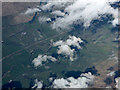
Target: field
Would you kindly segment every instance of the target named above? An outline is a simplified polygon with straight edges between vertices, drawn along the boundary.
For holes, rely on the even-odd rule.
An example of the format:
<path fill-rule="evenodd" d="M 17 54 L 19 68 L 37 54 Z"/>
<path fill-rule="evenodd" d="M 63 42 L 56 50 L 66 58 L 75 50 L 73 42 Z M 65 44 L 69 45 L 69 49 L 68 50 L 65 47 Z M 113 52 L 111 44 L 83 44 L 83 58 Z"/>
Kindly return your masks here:
<path fill-rule="evenodd" d="M 117 52 L 117 43 L 113 42 L 117 35 L 117 33 L 113 32 L 112 31 L 112 25 L 105 22 L 100 25 L 97 26 L 84 29 L 79 26 L 74 29 L 70 30 L 63 30 L 59 31 L 55 30 L 52 29 L 49 23 L 45 22 L 41 24 L 38 20 L 39 14 L 37 14 L 37 15 L 33 21 L 24 23 L 16 24 L 15 23 L 13 19 L 15 17 L 11 15 L 7 16 L 3 16 L 3 27 L 2 25 L 3 31 L 2 35 L 3 37 L 3 66 L 3 85 L 9 82 L 9 80 L 18 81 L 22 84 L 22 87 L 30 87 L 34 80 L 36 78 L 43 81 L 47 87 L 50 83 L 49 84 L 48 80 L 51 75 L 55 75 L 60 78 L 60 77 L 64 77 L 66 72 L 71 71 L 79 71 L 84 72 L 85 69 L 93 66 L 94 64 L 92 63 L 99 63 L 103 61 L 108 60 L 109 56 L 112 55 L 113 50 L 116 54 Z M 50 62 L 40 67 L 36 68 L 33 66 L 32 61 L 35 58 L 40 54 L 51 55 L 56 54 L 58 48 L 52 47 L 51 40 L 55 41 L 62 40 L 66 40 L 70 34 L 81 38 L 85 41 L 83 47 L 82 45 L 82 49 L 77 51 L 75 55 L 76 55 L 77 59 L 76 60 L 72 62 L 66 57 L 64 57 L 60 55 L 57 56 L 57 62 Z M 46 15 L 48 14 L 44 14 L 42 15 Z"/>

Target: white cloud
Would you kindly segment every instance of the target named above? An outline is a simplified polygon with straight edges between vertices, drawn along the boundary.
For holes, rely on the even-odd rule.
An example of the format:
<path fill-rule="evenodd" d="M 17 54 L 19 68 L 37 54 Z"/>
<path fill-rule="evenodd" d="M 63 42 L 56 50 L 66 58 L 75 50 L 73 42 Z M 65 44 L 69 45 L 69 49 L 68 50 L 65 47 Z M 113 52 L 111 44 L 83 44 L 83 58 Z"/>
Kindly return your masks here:
<path fill-rule="evenodd" d="M 35 79 L 35 85 L 31 88 L 42 88 L 43 86 L 42 81 L 37 81 L 39 80 Z"/>
<path fill-rule="evenodd" d="M 120 90 L 120 77 L 116 77 L 118 78 L 115 78 L 116 86 L 117 89 L 118 87 L 118 90 Z"/>
<path fill-rule="evenodd" d="M 54 10 L 51 14 L 59 16 L 64 16 L 65 14 L 65 13 L 57 10 L 55 12 Z"/>
<path fill-rule="evenodd" d="M 90 25 L 91 21 L 97 19 L 98 19 L 102 16 L 100 15 L 108 14 L 112 14 L 114 18 L 114 21 L 113 19 L 112 23 L 115 27 L 116 24 L 118 24 L 118 9 L 119 8 L 115 9 L 113 7 L 112 8 L 110 4 L 111 4 L 118 1 L 119 0 L 73 0 L 75 1 L 69 4 L 66 4 L 70 1 L 66 0 L 63 2 L 51 2 L 53 3 L 49 2 L 48 4 L 42 6 L 43 10 L 47 10 L 52 9 L 52 6 L 57 7 L 64 7 L 64 12 L 65 10 L 64 14 L 62 11 L 63 16 L 64 15 L 63 19 L 62 17 L 56 18 L 56 21 L 53 22 L 52 26 L 54 29 L 63 28 L 70 28 L 68 27 L 74 23 L 79 23 L 83 22 L 85 27 L 91 26 Z M 66 11 L 69 14 L 65 14 Z M 57 11 L 56 15 L 57 13 L 58 15 L 58 10 Z M 59 13 L 61 13 L 61 12 L 60 10 Z"/>
<path fill-rule="evenodd" d="M 24 14 L 32 14 L 36 12 L 41 11 L 39 8 L 28 8 L 27 11 L 26 10 Z"/>
<path fill-rule="evenodd" d="M 38 55 L 38 57 L 37 58 L 33 58 L 35 59 L 31 62 L 33 63 L 35 67 L 42 66 L 43 64 L 43 62 L 48 62 L 46 61 L 51 60 L 53 62 L 57 61 L 55 60 L 57 59 L 51 56 L 43 55 Z"/>
<path fill-rule="evenodd" d="M 67 45 L 62 45 L 57 48 L 59 48 L 58 53 L 59 54 L 63 54 L 69 56 L 70 56 L 70 60 L 73 61 L 73 57 L 74 49 L 72 49 Z"/>
<path fill-rule="evenodd" d="M 45 11 L 48 10 L 52 9 L 53 5 L 55 8 L 61 8 L 65 6 L 69 0 L 63 0 L 65 1 L 59 0 L 60 1 L 56 0 L 58 1 L 53 1 L 51 0 L 51 1 L 47 3 L 47 4 L 42 6 L 41 9 Z"/>
<path fill-rule="evenodd" d="M 70 36 L 68 37 L 70 38 L 65 41 L 60 40 L 56 42 L 53 43 L 53 46 L 58 46 L 58 54 L 63 54 L 69 56 L 71 61 L 73 61 L 73 56 L 75 55 L 73 55 L 75 50 L 70 48 L 70 46 L 74 45 L 72 46 L 79 48 L 77 49 L 81 49 L 81 46 L 79 44 L 83 42 L 81 39 L 74 36 Z"/>
<path fill-rule="evenodd" d="M 108 72 L 107 76 L 114 76 L 115 75 L 115 71 L 113 71 L 109 73 Z"/>
<path fill-rule="evenodd" d="M 59 79 L 55 79 L 52 84 L 52 87 L 55 88 L 87 88 L 89 84 L 93 83 L 94 77 L 90 72 L 86 73 L 84 75 L 84 73 L 80 75 L 81 76 L 76 79 L 72 77 L 70 77 L 66 79 L 63 78 Z"/>
<path fill-rule="evenodd" d="M 51 21 L 51 19 L 46 17 L 41 17 L 41 15 L 38 19 L 40 23 L 46 22 L 47 21 Z"/>
<path fill-rule="evenodd" d="M 93 84 L 94 80 L 94 75 L 90 74 L 92 73 L 90 72 L 86 73 L 82 73 L 76 80 L 74 77 L 64 78 L 54 79 L 51 77 L 50 76 L 49 81 L 53 84 L 48 87 L 45 88 L 88 88 L 88 86 Z M 38 81 L 38 79 L 35 79 L 35 83 L 33 87 L 31 88 L 43 88 L 43 81 Z"/>
<path fill-rule="evenodd" d="M 83 42 L 81 39 L 74 36 L 69 36 L 69 39 L 67 39 L 66 44 L 70 46 L 72 45 L 77 47 L 79 50 L 81 47 L 79 44 Z"/>

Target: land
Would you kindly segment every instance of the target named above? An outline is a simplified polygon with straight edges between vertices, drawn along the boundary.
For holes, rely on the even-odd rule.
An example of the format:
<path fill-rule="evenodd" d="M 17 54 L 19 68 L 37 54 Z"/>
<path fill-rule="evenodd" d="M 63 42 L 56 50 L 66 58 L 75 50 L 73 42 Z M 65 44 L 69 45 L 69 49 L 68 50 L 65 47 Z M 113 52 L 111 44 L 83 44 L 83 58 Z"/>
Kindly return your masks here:
<path fill-rule="evenodd" d="M 92 25 L 95 27 L 91 27 L 85 30 L 82 26 L 78 26 L 78 27 L 71 30 L 63 30 L 61 31 L 53 30 L 49 23 L 46 22 L 42 23 L 38 22 L 39 15 L 44 16 L 49 16 L 49 13 L 43 13 L 39 14 L 39 12 L 32 22 L 28 22 L 31 21 L 34 15 L 19 15 L 19 13 L 21 13 L 25 11 L 29 7 L 34 7 L 40 3 L 3 3 L 3 27 L 2 25 L 3 31 L 3 44 L 2 42 L 3 50 L 3 60 L 2 58 L 3 64 L 3 85 L 7 83 L 11 80 L 15 81 L 19 81 L 22 85 L 22 87 L 30 87 L 30 82 L 33 82 L 35 78 L 44 81 L 45 85 L 47 86 L 50 84 L 48 80 L 51 75 L 52 74 L 56 74 L 57 78 L 61 78 L 65 76 L 62 72 L 75 71 L 80 71 L 84 72 L 85 69 L 91 67 L 91 66 L 95 66 L 98 71 L 99 74 L 100 72 L 100 76 L 96 76 L 95 81 L 100 83 L 94 83 L 94 87 L 103 87 L 108 86 L 103 81 L 107 78 L 106 74 L 108 74 L 108 70 L 107 69 L 114 66 L 114 70 L 117 70 L 116 60 L 112 59 L 111 61 L 107 58 L 115 52 L 115 57 L 118 50 L 118 46 L 117 48 L 118 43 L 114 42 L 113 42 L 117 35 L 117 33 L 112 31 L 112 25 L 105 22 L 99 23 L 99 25 Z M 59 56 L 58 56 L 57 60 L 59 61 L 53 63 L 51 62 L 43 66 L 37 68 L 37 69 L 33 66 L 32 61 L 32 60 L 38 56 L 38 54 L 52 55 L 52 54 L 56 53 L 57 49 L 57 48 L 52 47 L 51 40 L 56 41 L 61 40 L 59 39 L 65 40 L 67 39 L 69 35 L 74 35 L 81 38 L 85 41 L 86 41 L 85 46 L 81 47 L 84 49 L 78 50 L 76 54 L 77 58 L 74 62 L 71 62 L 68 58 Z"/>

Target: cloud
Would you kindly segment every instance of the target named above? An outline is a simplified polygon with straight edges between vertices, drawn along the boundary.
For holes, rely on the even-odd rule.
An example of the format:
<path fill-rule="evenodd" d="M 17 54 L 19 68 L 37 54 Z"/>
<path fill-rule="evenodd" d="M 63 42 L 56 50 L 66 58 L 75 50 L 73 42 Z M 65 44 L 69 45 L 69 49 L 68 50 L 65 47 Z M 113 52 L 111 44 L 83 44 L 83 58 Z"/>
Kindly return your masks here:
<path fill-rule="evenodd" d="M 79 50 L 81 47 L 79 44 L 83 42 L 81 39 L 74 36 L 69 36 L 69 39 L 67 39 L 66 44 L 70 46 L 72 45 L 77 47 Z"/>
<path fill-rule="evenodd" d="M 65 13 L 57 10 L 55 12 L 54 10 L 51 14 L 59 16 L 64 16 L 65 14 Z"/>
<path fill-rule="evenodd" d="M 57 61 L 56 58 L 52 57 L 53 56 L 42 55 L 38 55 L 38 57 L 37 58 L 33 58 L 35 59 L 31 62 L 33 63 L 35 67 L 42 66 L 43 64 L 43 62 L 48 62 L 48 60 L 52 61 L 53 62 Z"/>
<path fill-rule="evenodd" d="M 91 85 L 92 85 L 94 81 L 94 77 L 96 77 L 90 73 L 92 72 L 87 72 L 89 73 L 83 73 L 76 79 L 73 77 L 66 78 L 62 78 L 56 79 L 52 77 L 49 78 L 49 80 L 51 84 L 51 85 L 44 88 L 87 88 Z M 38 81 L 38 79 L 35 79 L 35 83 L 33 87 L 32 85 L 32 88 L 43 88 L 43 81 Z"/>
<path fill-rule="evenodd" d="M 38 8 L 28 8 L 27 11 L 26 10 L 24 14 L 32 14 L 39 11 L 39 12 L 42 11 Z"/>
<path fill-rule="evenodd" d="M 114 87 L 118 88 L 118 90 L 120 89 L 120 77 L 119 77 L 115 78 L 115 80 L 116 86 Z"/>
<path fill-rule="evenodd" d="M 51 22 L 51 18 L 43 17 L 45 16 L 41 17 L 40 15 L 39 19 L 38 17 L 39 23 L 43 23 L 48 21 Z"/>
<path fill-rule="evenodd" d="M 115 75 L 115 71 L 113 71 L 109 73 L 108 72 L 107 76 L 114 76 Z"/>
<path fill-rule="evenodd" d="M 77 49 L 81 49 L 80 43 L 84 42 L 81 40 L 81 39 L 74 36 L 69 36 L 69 37 L 66 41 L 60 40 L 56 42 L 53 43 L 53 46 L 58 46 L 58 52 L 56 53 L 61 54 L 63 54 L 69 56 L 71 61 L 73 61 L 73 56 L 75 55 L 73 55 L 75 51 L 75 49 L 71 49 L 70 45 L 71 46 L 77 47 Z"/>
<path fill-rule="evenodd" d="M 80 75 L 81 76 L 76 79 L 72 77 L 70 77 L 66 79 L 63 78 L 59 79 L 55 79 L 52 84 L 52 87 L 55 88 L 86 88 L 91 84 L 93 83 L 94 77 L 89 71 L 88 73 L 84 73 Z"/>
<path fill-rule="evenodd" d="M 51 0 L 51 1 L 41 7 L 42 10 L 44 11 L 51 10 L 53 7 L 57 9 L 57 8 L 61 8 L 65 6 L 66 6 L 67 2 L 69 2 L 69 0 L 63 0 L 65 1 L 59 0 L 60 1 L 56 0 L 58 1 L 53 1 Z"/>
<path fill-rule="evenodd" d="M 68 0 L 63 1 L 65 2 L 48 2 L 47 4 L 42 6 L 42 9 L 45 10 L 49 10 L 51 9 L 54 11 L 50 14 L 54 14 L 53 13 L 57 15 L 60 14 L 64 16 L 62 17 L 56 18 L 56 19 L 52 24 L 53 29 L 65 28 L 69 28 L 69 26 L 75 23 L 77 24 L 81 23 L 85 23 L 84 24 L 85 27 L 89 27 L 91 25 L 91 21 L 96 19 L 100 19 L 101 16 L 107 14 L 112 14 L 114 18 L 114 21 L 113 19 L 112 23 L 114 27 L 117 23 L 118 25 L 118 8 L 114 9 L 116 8 L 111 7 L 110 3 L 111 4 L 114 4 L 112 3 L 119 1 L 117 0 L 75 0 L 72 2 L 70 4 Z M 55 9 L 52 9 L 54 7 L 59 7 L 59 12 L 57 9 L 57 13 Z M 64 12 L 62 12 L 61 13 L 60 8 L 64 9 Z M 68 14 L 65 13 L 67 12 Z"/>
<path fill-rule="evenodd" d="M 31 88 L 42 88 L 43 86 L 43 85 L 42 81 L 38 81 L 38 79 L 35 79 L 35 85 Z"/>
<path fill-rule="evenodd" d="M 58 53 L 59 54 L 64 54 L 70 56 L 70 60 L 73 61 L 73 57 L 74 49 L 72 49 L 67 45 L 62 45 L 57 48 L 59 48 Z"/>

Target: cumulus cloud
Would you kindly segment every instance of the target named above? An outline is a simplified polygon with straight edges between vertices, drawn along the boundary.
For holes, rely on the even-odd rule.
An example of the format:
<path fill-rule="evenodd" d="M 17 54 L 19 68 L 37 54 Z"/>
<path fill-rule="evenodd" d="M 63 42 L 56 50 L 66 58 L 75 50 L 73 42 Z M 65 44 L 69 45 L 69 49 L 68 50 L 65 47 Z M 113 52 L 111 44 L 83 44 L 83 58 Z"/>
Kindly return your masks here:
<path fill-rule="evenodd" d="M 42 81 L 38 81 L 38 79 L 35 79 L 35 85 L 31 88 L 42 88 L 43 86 L 43 85 Z"/>
<path fill-rule="evenodd" d="M 115 71 L 113 71 L 109 73 L 108 72 L 107 76 L 114 76 L 115 75 Z"/>
<path fill-rule="evenodd" d="M 54 10 L 51 14 L 59 16 L 64 16 L 65 14 L 65 13 L 57 10 L 55 12 Z"/>
<path fill-rule="evenodd" d="M 120 77 L 116 77 L 118 78 L 115 78 L 116 86 L 117 89 L 118 87 L 118 90 L 120 89 Z"/>
<path fill-rule="evenodd" d="M 86 88 L 90 85 L 88 84 L 92 84 L 94 79 L 94 75 L 92 75 L 89 71 L 88 73 L 84 73 L 80 75 L 81 76 L 76 79 L 72 77 L 70 77 L 66 79 L 63 78 L 59 79 L 55 79 L 52 84 L 52 87 L 55 88 Z"/>
<path fill-rule="evenodd" d="M 71 61 L 73 61 L 73 56 L 75 55 L 73 55 L 75 51 L 75 49 L 71 49 L 70 45 L 71 46 L 73 46 L 79 48 L 77 49 L 81 49 L 80 43 L 84 42 L 81 40 L 81 39 L 74 36 L 69 36 L 69 39 L 65 40 L 67 41 L 60 40 L 56 42 L 53 43 L 53 46 L 58 46 L 58 54 L 63 54 L 69 56 Z"/>
<path fill-rule="evenodd" d="M 38 19 L 39 21 L 39 23 L 43 23 L 49 21 L 47 22 L 51 22 L 51 18 L 43 17 L 40 16 Z"/>
<path fill-rule="evenodd" d="M 64 7 L 67 3 L 68 2 L 70 1 L 68 0 L 63 0 L 65 1 L 60 0 L 54 1 L 51 0 L 51 1 L 47 3 L 47 4 L 42 6 L 41 9 L 45 11 L 50 10 L 54 7 L 55 8 L 60 8 Z"/>
<path fill-rule="evenodd" d="M 54 14 L 53 13 L 57 15 L 58 14 L 64 15 L 62 16 L 64 17 L 55 18 L 57 19 L 53 22 L 52 26 L 54 29 L 65 28 L 69 28 L 69 26 L 75 23 L 79 24 L 79 23 L 83 22 L 85 27 L 89 27 L 92 20 L 99 19 L 100 19 L 101 16 L 107 14 L 112 14 L 114 18 L 114 21 L 113 19 L 112 23 L 115 27 L 116 24 L 118 24 L 118 8 L 114 9 L 116 8 L 111 7 L 110 3 L 111 4 L 114 4 L 112 3 L 119 1 L 117 0 L 75 0 L 72 2 L 68 4 L 68 2 L 70 1 L 66 0 L 63 2 L 49 2 L 45 5 L 42 6 L 43 11 L 44 10 L 48 10 L 53 8 L 54 5 L 54 7 L 58 7 L 63 9 L 62 7 L 64 7 L 64 11 L 65 12 L 58 11 L 57 9 L 57 12 L 53 10 L 54 11 L 50 14 Z M 64 14 L 67 12 L 69 14 Z"/>
<path fill-rule="evenodd" d="M 62 45 L 57 48 L 59 48 L 58 53 L 59 54 L 64 54 L 70 56 L 70 60 L 73 61 L 73 57 L 74 49 L 72 49 L 67 45 Z"/>
<path fill-rule="evenodd" d="M 52 61 L 53 62 L 57 61 L 56 58 L 52 57 L 53 56 L 42 55 L 38 55 L 38 57 L 37 58 L 33 58 L 35 59 L 31 62 L 33 63 L 35 67 L 42 66 L 43 64 L 43 62 L 48 62 L 48 60 Z"/>
<path fill-rule="evenodd" d="M 24 14 L 32 14 L 36 12 L 41 11 L 39 8 L 28 8 L 27 11 L 26 10 Z"/>

